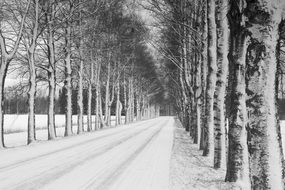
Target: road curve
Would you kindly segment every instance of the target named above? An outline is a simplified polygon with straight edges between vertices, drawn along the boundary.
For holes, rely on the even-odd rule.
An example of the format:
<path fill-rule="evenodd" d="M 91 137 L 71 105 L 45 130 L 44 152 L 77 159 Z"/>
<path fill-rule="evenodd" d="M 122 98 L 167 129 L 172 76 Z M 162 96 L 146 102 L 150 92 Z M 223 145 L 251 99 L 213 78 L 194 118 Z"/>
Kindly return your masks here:
<path fill-rule="evenodd" d="M 89 189 L 107 190 L 111 189 L 122 190 L 134 189 L 163 190 L 168 189 L 169 177 L 169 167 L 173 136 L 173 131 L 174 119 L 171 117 L 160 117 L 160 118 L 139 122 L 129 125 L 81 135 L 49 142 L 35 144 L 27 147 L 22 147 L 5 150 L 0 150 L 0 189 L 7 190 L 11 189 L 32 190 L 45 189 L 49 190 L 66 189 L 70 190 Z"/>

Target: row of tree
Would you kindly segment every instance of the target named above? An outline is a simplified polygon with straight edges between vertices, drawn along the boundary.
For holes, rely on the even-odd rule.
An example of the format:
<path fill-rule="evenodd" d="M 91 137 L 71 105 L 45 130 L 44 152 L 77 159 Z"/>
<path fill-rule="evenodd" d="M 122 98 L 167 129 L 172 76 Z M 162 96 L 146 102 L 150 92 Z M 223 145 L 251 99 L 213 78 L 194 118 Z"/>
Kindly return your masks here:
<path fill-rule="evenodd" d="M 72 135 L 72 116 L 74 107 L 78 116 L 77 133 L 83 133 L 83 118 L 84 110 L 87 110 L 88 119 L 87 126 L 88 131 L 94 130 L 111 125 L 111 108 L 115 106 L 116 124 L 122 124 L 122 109 L 125 113 L 125 122 L 128 123 L 136 120 L 152 118 L 158 115 L 159 107 L 152 101 L 161 87 L 154 71 L 154 61 L 143 42 L 148 36 L 148 32 L 143 23 L 128 7 L 129 1 L 95 0 L 6 0 L 2 0 L 0 7 L 0 43 L 1 47 L 0 80 L 0 97 L 1 101 L 0 112 L 0 148 L 4 148 L 4 99 L 5 95 L 4 90 L 5 79 L 9 70 L 19 81 L 17 88 L 28 95 L 28 145 L 36 140 L 35 132 L 35 116 L 37 91 L 45 89 L 48 100 L 47 110 L 48 120 L 47 127 L 49 140 L 56 138 L 55 121 L 55 102 L 58 89 L 62 89 L 63 94 L 61 103 L 64 103 L 66 117 L 65 136 Z M 83 90 L 87 95 L 87 102 L 84 109 Z M 91 113 L 96 114 L 96 122 L 92 123 Z M 76 109 L 73 100 L 76 93 Z"/>
<path fill-rule="evenodd" d="M 212 166 L 216 168 L 227 168 L 226 181 L 235 182 L 243 189 L 284 189 L 284 161 L 281 141 L 280 126 L 276 102 L 283 83 L 282 79 L 284 43 L 284 23 L 282 19 L 283 5 L 281 0 L 182 0 L 178 1 L 162 0 L 151 0 L 146 8 L 156 14 L 161 34 L 160 40 L 152 44 L 162 56 L 161 60 L 164 64 L 166 87 L 170 97 L 174 101 L 183 125 L 202 151 L 203 155 L 208 157 Z"/>

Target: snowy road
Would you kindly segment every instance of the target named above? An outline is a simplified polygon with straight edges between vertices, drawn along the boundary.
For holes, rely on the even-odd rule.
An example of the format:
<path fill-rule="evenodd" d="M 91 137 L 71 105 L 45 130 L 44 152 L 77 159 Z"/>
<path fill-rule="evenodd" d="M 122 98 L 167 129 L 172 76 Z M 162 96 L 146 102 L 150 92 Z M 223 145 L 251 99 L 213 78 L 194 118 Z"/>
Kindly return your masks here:
<path fill-rule="evenodd" d="M 6 190 L 13 189 L 48 189 L 52 190 L 61 189 L 77 190 L 82 189 L 94 189 L 103 190 L 107 189 L 126 190 L 138 190 L 142 189 L 149 190 L 167 190 L 169 183 L 169 168 L 171 152 L 173 141 L 174 118 L 170 117 L 161 117 L 156 119 L 140 122 L 133 124 L 72 137 L 49 142 L 40 143 L 27 147 L 22 147 L 4 150 L 0 150 L 0 189 Z"/>

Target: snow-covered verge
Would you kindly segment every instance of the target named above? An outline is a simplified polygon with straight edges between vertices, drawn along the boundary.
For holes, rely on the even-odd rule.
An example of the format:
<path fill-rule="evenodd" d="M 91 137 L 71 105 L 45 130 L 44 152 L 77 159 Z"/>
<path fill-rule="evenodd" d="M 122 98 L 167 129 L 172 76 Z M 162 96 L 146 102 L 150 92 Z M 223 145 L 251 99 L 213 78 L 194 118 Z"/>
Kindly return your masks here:
<path fill-rule="evenodd" d="M 226 171 L 223 169 L 215 169 L 209 165 L 210 162 L 206 158 L 202 156 L 202 151 L 199 151 L 198 146 L 193 143 L 187 132 L 182 127 L 180 122 L 176 119 L 176 127 L 174 133 L 174 142 L 172 152 L 171 162 L 170 167 L 170 189 L 173 190 L 221 190 L 238 189 L 232 183 L 228 183 L 224 182 L 225 174 Z"/>
<path fill-rule="evenodd" d="M 199 150 L 198 146 L 194 144 L 189 135 L 182 126 L 180 122 L 176 119 L 176 125 L 174 135 L 174 142 L 172 152 L 171 162 L 170 167 L 170 189 L 173 190 L 221 190 L 240 189 L 233 184 L 224 181 L 226 172 L 225 169 L 215 169 L 208 163 L 210 163 L 206 158 L 202 156 L 202 151 Z M 285 147 L 285 121 L 280 121 L 281 127 L 282 140 L 283 150 Z"/>

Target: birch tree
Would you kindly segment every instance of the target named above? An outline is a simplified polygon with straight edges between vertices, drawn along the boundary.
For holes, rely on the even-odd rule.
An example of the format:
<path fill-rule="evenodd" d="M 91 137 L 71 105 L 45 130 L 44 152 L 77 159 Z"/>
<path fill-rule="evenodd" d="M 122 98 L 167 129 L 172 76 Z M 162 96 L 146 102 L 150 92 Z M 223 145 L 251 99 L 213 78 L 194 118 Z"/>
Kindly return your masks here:
<path fill-rule="evenodd" d="M 219 0 L 217 3 L 217 61 L 218 69 L 216 86 L 215 95 L 216 95 L 214 108 L 215 112 L 215 153 L 215 165 L 214 163 L 215 168 L 221 168 L 219 167 L 225 168 L 226 162 L 226 141 L 225 143 L 226 137 L 226 129 L 225 131 L 226 126 L 225 121 L 226 121 L 225 114 L 225 104 L 226 90 L 228 71 L 228 45 L 229 41 L 228 36 L 229 32 L 228 27 L 227 17 L 226 16 L 228 12 L 228 1 L 224 0 Z"/>
<path fill-rule="evenodd" d="M 55 35 L 55 12 L 56 2 L 54 0 L 46 2 L 45 7 L 46 14 L 47 32 L 46 42 L 47 50 L 48 68 L 45 69 L 47 73 L 48 79 L 48 87 L 49 91 L 48 100 L 48 120 L 47 124 L 48 132 L 48 140 L 52 140 L 56 138 L 55 122 L 55 112 L 54 108 L 55 104 L 55 100 L 56 80 L 56 62 Z"/>
<path fill-rule="evenodd" d="M 229 80 L 231 80 L 230 88 L 231 92 L 231 110 L 229 110 L 229 132 L 228 138 L 229 142 L 228 149 L 228 158 L 226 180 L 232 182 L 237 182 L 244 186 L 243 188 L 250 189 L 249 168 L 249 159 L 247 141 L 247 133 L 246 129 L 247 119 L 247 114 L 245 100 L 246 96 L 245 91 L 245 68 L 246 54 L 248 42 L 248 38 L 243 20 L 244 19 L 243 14 L 245 6 L 245 1 L 231 1 L 230 4 L 229 14 L 230 32 L 230 46 L 229 55 L 231 55 L 229 61 L 230 72 L 230 76 Z"/>
<path fill-rule="evenodd" d="M 65 75 L 64 88 L 66 93 L 66 97 L 65 122 L 65 136 L 70 136 L 72 133 L 72 67 L 71 63 L 72 49 L 72 27 L 73 23 L 72 22 L 72 18 L 74 10 L 74 5 L 72 1 L 69 1 L 67 5 L 69 14 L 67 14 L 67 17 L 64 30 L 65 33 L 64 38 L 64 42 L 65 46 L 64 50 L 65 54 L 64 63 Z"/>
<path fill-rule="evenodd" d="M 29 32 L 31 32 L 31 37 L 28 38 L 28 41 L 25 41 L 25 45 L 27 50 L 28 55 L 29 71 L 29 83 L 28 102 L 29 106 L 28 123 L 28 142 L 26 143 L 30 144 L 32 143 L 36 140 L 35 131 L 35 105 L 36 85 L 36 68 L 35 53 L 37 45 L 37 41 L 39 33 L 39 19 L 40 13 L 39 0 L 35 0 L 33 4 L 34 10 L 33 9 L 34 15 L 33 14 L 34 17 L 32 23 L 32 27 L 31 31 L 26 31 L 26 32 L 29 37 Z"/>
<path fill-rule="evenodd" d="M 211 165 L 214 165 L 214 112 L 213 108 L 214 104 L 214 94 L 216 83 L 217 66 L 216 47 L 216 42 L 217 36 L 216 32 L 215 11 L 215 1 L 213 0 L 209 0 L 207 1 L 208 9 L 208 17 L 207 15 L 208 23 L 208 74 L 207 78 L 206 101 L 206 122 L 204 127 L 205 137 L 205 145 L 203 153 L 204 156 L 208 156 L 213 164 Z"/>
<path fill-rule="evenodd" d="M 280 6 L 281 1 L 275 0 L 260 0 L 255 2 L 247 1 L 247 5 L 245 11 L 245 16 L 248 20 L 247 30 L 248 30 L 250 37 L 250 43 L 248 47 L 247 64 L 247 105 L 249 118 L 248 129 L 248 141 L 250 157 L 250 172 L 252 188 L 255 189 L 284 189 L 284 183 L 282 175 L 283 171 L 283 164 L 284 160 L 280 137 L 278 133 L 280 132 L 279 125 L 276 115 L 276 108 L 275 81 L 277 64 L 276 57 L 276 49 L 278 37 L 278 27 L 281 20 L 282 6 Z"/>

